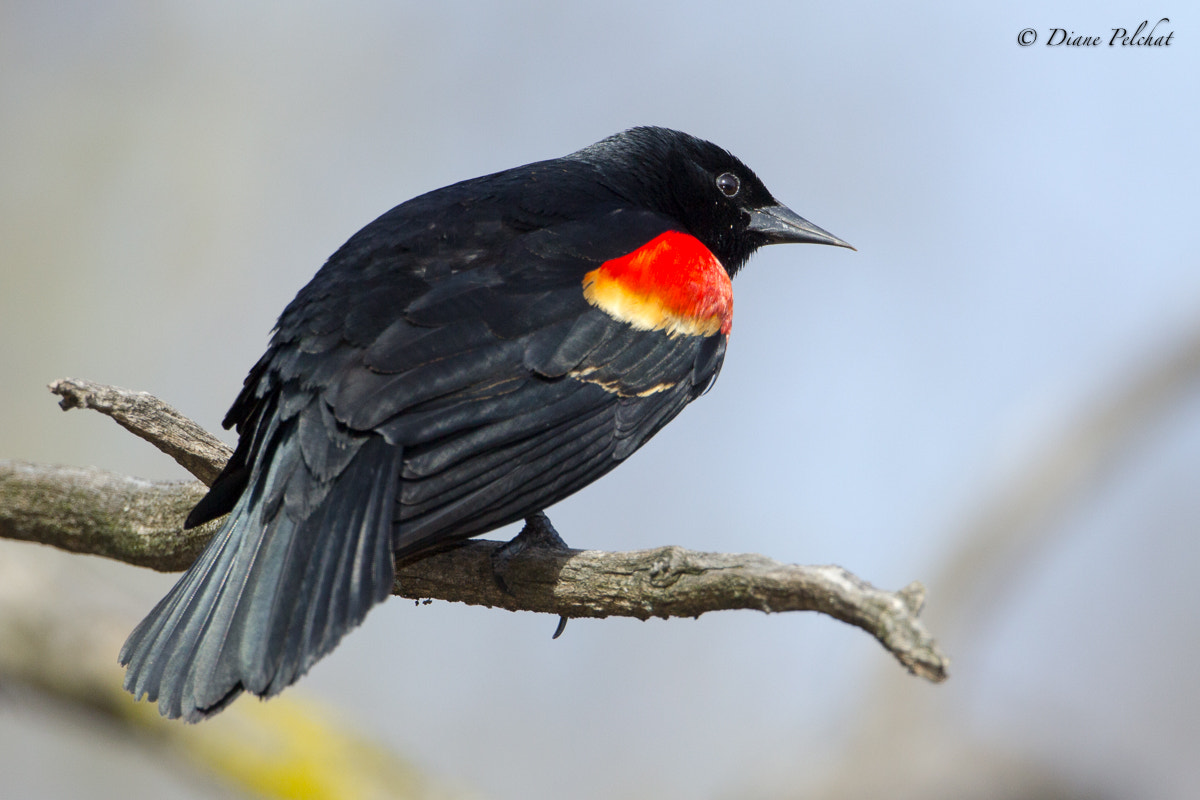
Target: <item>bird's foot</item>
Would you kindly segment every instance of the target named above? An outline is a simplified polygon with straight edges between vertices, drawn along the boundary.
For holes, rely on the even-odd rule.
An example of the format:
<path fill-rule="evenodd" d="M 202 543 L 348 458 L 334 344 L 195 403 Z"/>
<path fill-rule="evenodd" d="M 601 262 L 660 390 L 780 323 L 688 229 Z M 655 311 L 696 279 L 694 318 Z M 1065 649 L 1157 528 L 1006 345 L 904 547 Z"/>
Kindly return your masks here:
<path fill-rule="evenodd" d="M 526 519 L 524 527 L 515 537 L 495 550 L 491 556 L 493 577 L 501 590 L 510 595 L 513 593 L 505 577 L 509 569 L 512 559 L 529 549 L 568 550 L 568 546 L 555 529 L 544 512 L 538 511 Z M 568 617 L 560 616 L 558 624 L 552 638 L 557 639 L 565 629 Z"/>
<path fill-rule="evenodd" d="M 491 557 L 493 576 L 500 588 L 507 594 L 513 594 L 505 577 L 514 558 L 529 549 L 565 550 L 569 548 L 543 512 L 537 512 L 525 519 L 525 525 L 516 536 L 493 551 Z"/>

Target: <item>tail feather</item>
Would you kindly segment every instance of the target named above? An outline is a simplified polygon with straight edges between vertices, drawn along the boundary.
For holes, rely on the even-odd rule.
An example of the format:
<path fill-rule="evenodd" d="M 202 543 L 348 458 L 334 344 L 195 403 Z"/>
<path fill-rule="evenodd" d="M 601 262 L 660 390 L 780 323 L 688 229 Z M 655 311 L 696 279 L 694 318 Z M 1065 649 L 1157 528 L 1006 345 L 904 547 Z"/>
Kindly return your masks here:
<path fill-rule="evenodd" d="M 266 698 L 277 693 L 300 677 L 389 594 L 393 583 L 392 531 L 401 456 L 400 449 L 375 436 L 354 444 L 356 451 L 342 472 L 325 483 L 297 458 L 299 446 L 294 420 L 276 426 L 269 468 L 256 472 L 222 528 L 198 560 L 127 639 L 119 660 L 128 667 L 124 687 L 136 696 L 158 701 L 161 714 L 197 722 L 221 709 L 244 690 Z M 297 491 L 324 495 L 324 499 L 297 519 L 294 505 L 278 500 Z"/>
<path fill-rule="evenodd" d="M 310 600 L 306 609 L 299 609 L 296 618 L 280 648 L 286 669 L 282 669 L 275 675 L 270 689 L 272 693 L 279 691 L 299 677 L 313 661 L 333 649 L 346 629 L 355 625 L 368 608 L 388 597 L 394 578 L 390 531 L 380 535 L 343 536 L 339 547 L 325 547 L 308 563 L 301 594 Z M 398 461 L 384 483 L 381 479 L 375 483 L 367 497 L 354 504 L 342 495 L 332 499 L 323 510 L 328 520 L 342 519 L 349 528 L 365 531 L 371 525 L 370 508 L 379 507 L 394 508 L 398 465 Z"/>
<path fill-rule="evenodd" d="M 125 676 L 124 687 L 138 697 L 147 694 L 157 700 L 159 686 L 166 671 L 173 644 L 193 610 L 206 605 L 205 601 L 197 601 L 196 596 L 206 586 L 215 586 L 207 577 L 217 567 L 222 574 L 227 571 L 229 545 L 233 532 L 228 526 L 217 534 L 194 565 L 129 636 L 119 656 L 120 663 L 131 665 Z M 152 650 L 162 655 L 156 658 Z"/>

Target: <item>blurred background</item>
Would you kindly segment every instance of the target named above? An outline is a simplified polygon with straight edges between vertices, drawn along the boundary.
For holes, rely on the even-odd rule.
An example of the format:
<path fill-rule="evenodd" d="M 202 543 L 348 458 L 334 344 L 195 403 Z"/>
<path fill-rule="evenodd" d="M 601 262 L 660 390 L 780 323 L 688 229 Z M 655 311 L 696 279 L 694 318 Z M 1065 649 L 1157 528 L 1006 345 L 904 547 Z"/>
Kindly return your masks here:
<path fill-rule="evenodd" d="M 666 124 L 717 142 L 745 160 L 783 202 L 860 249 L 768 248 L 738 277 L 734 331 L 720 383 L 620 470 L 550 511 L 570 545 L 619 550 L 669 544 L 844 566 L 885 589 L 925 581 L 928 625 L 952 660 L 950 681 L 937 687 L 910 677 L 864 633 L 817 615 L 712 614 L 695 621 L 575 620 L 556 642 L 553 617 L 392 600 L 278 702 L 238 701 L 227 726 L 253 714 L 311 747 L 297 762 L 350 779 L 388 762 L 408 776 L 334 790 L 333 796 L 465 796 L 485 798 L 1191 798 L 1200 796 L 1200 536 L 1200 203 L 1200 62 L 1195 18 L 1129 3 L 1007 4 L 1002 12 L 954 4 L 702 3 L 33 3 L 0 4 L 0 458 L 96 467 L 155 480 L 187 477 L 167 458 L 95 413 L 61 414 L 44 385 L 66 375 L 150 391 L 215 432 L 281 310 L 330 253 L 361 226 L 407 197 L 465 178 L 569 152 L 633 124 Z M 119 685 L 118 643 L 176 578 L 28 544 L 0 542 L 0 627 L 23 630 L 0 669 L 0 793 L 13 798 L 221 797 L 270 789 L 253 777 L 266 758 L 251 758 L 242 778 L 204 744 L 208 725 L 156 727 L 93 688 L 67 692 L 20 658 L 46 649 L 51 663 L 99 671 L 94 687 Z M 1167 16 L 1168 48 L 1107 47 L 1110 30 Z M 1098 48 L 1043 47 L 1052 26 L 1105 39 Z M 299 731 L 293 713 L 345 733 L 337 746 Z M 297 796 L 320 796 L 302 775 L 285 769 Z M 1017 46 L 1025 27 L 1038 30 L 1037 46 Z"/>

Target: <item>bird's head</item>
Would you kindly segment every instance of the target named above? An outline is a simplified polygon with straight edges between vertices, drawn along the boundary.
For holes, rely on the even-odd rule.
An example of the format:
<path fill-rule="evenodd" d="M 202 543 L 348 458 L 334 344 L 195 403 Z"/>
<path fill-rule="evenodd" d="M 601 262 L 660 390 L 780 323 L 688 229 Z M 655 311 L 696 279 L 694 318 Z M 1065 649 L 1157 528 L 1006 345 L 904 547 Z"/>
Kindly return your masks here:
<path fill-rule="evenodd" d="M 677 220 L 685 230 L 705 244 L 721 261 L 731 276 L 743 266 L 751 254 L 761 246 L 780 243 L 819 243 L 855 249 L 844 241 L 811 223 L 775 199 L 755 173 L 731 153 L 711 143 L 682 132 L 658 127 L 638 127 L 616 134 L 579 151 L 574 156 L 597 166 L 611 188 L 629 201 Z"/>

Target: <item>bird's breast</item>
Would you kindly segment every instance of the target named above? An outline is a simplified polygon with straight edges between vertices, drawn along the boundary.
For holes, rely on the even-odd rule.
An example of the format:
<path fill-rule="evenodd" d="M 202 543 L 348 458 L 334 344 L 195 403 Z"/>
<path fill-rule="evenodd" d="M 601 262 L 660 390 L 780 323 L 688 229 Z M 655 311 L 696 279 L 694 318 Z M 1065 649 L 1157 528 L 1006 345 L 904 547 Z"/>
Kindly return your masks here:
<path fill-rule="evenodd" d="M 710 336 L 719 332 L 727 335 L 731 328 L 733 304 L 731 280 L 720 262 L 699 240 L 685 233 L 670 230 L 630 253 L 608 261 L 584 276 L 583 293 L 589 303 L 617 319 L 642 330 L 663 330 L 670 335 Z"/>

